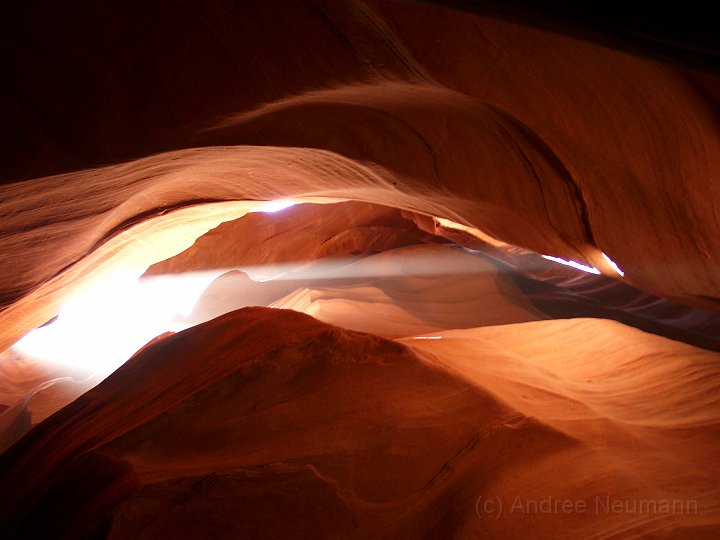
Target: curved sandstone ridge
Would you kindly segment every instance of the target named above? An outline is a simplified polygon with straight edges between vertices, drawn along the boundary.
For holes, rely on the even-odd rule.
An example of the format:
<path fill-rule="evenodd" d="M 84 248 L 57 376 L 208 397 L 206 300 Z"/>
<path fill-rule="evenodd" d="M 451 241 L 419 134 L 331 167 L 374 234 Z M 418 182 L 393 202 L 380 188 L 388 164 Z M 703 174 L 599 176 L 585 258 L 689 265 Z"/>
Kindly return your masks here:
<path fill-rule="evenodd" d="M 1 510 L 5 535 L 43 536 L 59 530 L 68 538 L 103 531 L 109 538 L 218 535 L 243 536 L 261 530 L 261 536 L 389 538 L 410 537 L 520 537 L 529 525 L 540 536 L 575 538 L 599 531 L 633 538 L 648 534 L 700 536 L 718 526 L 718 471 L 713 452 L 720 412 L 718 355 L 644 334 L 615 323 L 592 320 L 548 321 L 448 332 L 440 340 L 407 339 L 406 346 L 366 334 L 344 331 L 291 311 L 247 307 L 148 346 L 107 380 L 40 425 L 0 458 L 0 486 L 14 495 Z M 572 514 L 526 512 L 519 522 L 516 497 L 526 504 L 545 499 L 584 501 L 589 510 Z M 616 512 L 602 509 L 607 495 L 618 501 L 684 501 L 672 511 Z M 508 504 L 504 513 L 492 515 L 483 498 Z"/>
<path fill-rule="evenodd" d="M 186 214 L 171 210 L 213 200 L 270 200 L 287 197 L 363 200 L 448 218 L 474 226 L 496 238 L 539 252 L 583 261 L 612 274 L 599 253 L 606 252 L 625 270 L 625 280 L 645 290 L 715 309 L 718 295 L 717 201 L 718 139 L 712 119 L 713 83 L 672 68 L 585 43 L 458 12 L 380 5 L 376 15 L 356 2 L 318 8 L 299 2 L 297 9 L 312 12 L 305 33 L 332 28 L 347 40 L 336 55 L 350 42 L 359 58 L 347 59 L 343 77 L 331 79 L 318 59 L 330 57 L 337 35 L 317 50 L 307 71 L 285 89 L 269 86 L 262 104 L 259 87 L 232 100 L 219 98 L 218 76 L 211 77 L 196 98 L 209 110 L 195 121 L 193 140 L 166 142 L 162 149 L 186 148 L 126 163 L 6 185 L 1 191 L 2 253 L 23 250 L 24 258 L 2 257 L 3 343 L 7 344 L 52 316 L 63 292 L 92 272 L 88 267 L 132 265 L 127 245 L 110 241 L 129 229 L 135 242 L 154 235 L 148 222 L 161 218 L 167 227 L 187 222 Z M 251 56 L 256 60 L 276 58 L 279 49 L 293 58 L 286 35 L 272 46 L 266 39 Z M 462 51 L 478 50 L 483 54 L 463 53 L 462 73 L 438 61 Z M 207 209 L 205 228 L 186 232 L 195 237 L 216 225 L 219 210 Z M 428 24 L 443 24 L 443 39 L 429 47 Z M 183 250 L 188 243 L 137 262 L 146 266 Z M 473 49 L 458 44 L 472 27 L 483 30 L 472 34 Z M 127 78 L 124 92 L 135 93 L 143 81 Z M 127 151 L 137 156 L 157 148 L 150 144 Z M 412 19 L 422 31 L 411 35 L 404 24 Z M 175 66 L 168 76 L 181 78 L 186 67 Z M 240 15 L 234 12 L 227 21 L 212 20 L 222 28 Z M 383 16 L 395 28 L 398 38 L 380 21 Z M 201 61 L 198 52 L 185 59 L 191 65 Z M 152 131 L 169 122 L 163 113 Z M 91 159 L 73 168 L 95 164 Z M 414 57 L 402 47 L 404 39 Z M 102 138 L 85 143 L 101 145 Z"/>
<path fill-rule="evenodd" d="M 527 276 L 558 279 L 558 271 L 545 268 L 541 273 L 526 262 L 512 270 L 485 255 L 445 245 L 402 245 L 410 239 L 422 236 L 420 231 L 402 228 L 397 211 L 354 203 L 318 207 L 302 205 L 281 216 L 252 216 L 220 226 L 184 253 L 152 267 L 148 279 L 200 275 L 218 266 L 223 257 L 238 269 L 212 271 L 187 314 L 176 313 L 170 327 L 187 328 L 245 306 L 267 306 L 303 312 L 330 324 L 394 339 L 455 329 L 509 324 L 553 317 L 605 317 L 713 350 L 719 348 L 714 333 L 718 319 L 698 310 L 679 309 L 660 299 L 652 299 L 628 287 L 620 293 L 612 293 L 621 284 L 592 275 L 594 281 L 565 277 L 559 287 Z M 49 356 L 35 360 L 31 349 L 12 349 L 0 355 L 0 368 L 3 372 L 0 402 L 9 408 L 0 414 L 0 447 L 7 447 L 39 422 L 102 380 L 126 359 L 118 350 L 124 350 L 128 356 L 155 334 L 142 339 L 121 327 L 111 330 L 114 323 L 129 327 L 132 321 L 117 319 L 116 310 L 130 318 L 139 316 L 123 307 L 127 303 L 115 295 L 95 306 L 92 318 L 102 326 L 93 325 L 92 336 L 85 336 L 87 330 L 65 326 L 65 314 L 46 326 L 60 351 L 44 349 Z M 328 239 L 315 245 L 323 256 L 312 262 L 291 262 L 298 244 L 315 237 Z M 137 311 L 153 309 L 138 296 L 128 306 Z M 393 223 L 402 234 L 390 235 L 376 223 Z M 86 342 L 69 344 L 62 336 L 71 332 Z M 323 220 L 303 219 L 322 214 Z M 539 256 L 531 264 L 542 266 Z M 257 236 L 249 236 L 249 225 Z M 298 226 L 300 235 L 290 234 Z M 134 347 L 126 342 L 136 339 Z M 329 230 L 341 230 L 333 236 Z M 401 246 L 391 249 L 394 241 Z M 378 246 L 385 250 L 373 253 Z"/>
<path fill-rule="evenodd" d="M 720 86 L 714 52 L 720 47 L 705 34 L 661 36 L 670 20 L 634 19 L 612 33 L 612 10 L 583 17 L 512 2 L 466 3 L 474 9 L 567 32 L 574 38 L 429 3 L 387 0 L 191 1 L 144 3 L 82 0 L 72 8 L 29 1 L 1 8 L 0 169 L 0 491 L 0 537 L 92 537 L 525 538 L 641 537 L 716 538 L 720 529 L 718 445 L 720 320 Z M 60 336 L 50 354 L 23 350 L 21 337 Z M 656 56 L 653 61 L 623 52 L 622 48 Z M 149 288 L 165 283 L 165 297 Z M 706 76 L 681 66 L 703 66 Z"/>
<path fill-rule="evenodd" d="M 230 270 L 206 281 L 188 314 L 174 314 L 175 328 L 193 326 L 239 308 L 249 306 L 268 306 L 304 312 L 331 324 L 393 338 L 443 330 L 529 321 L 545 317 L 533 308 L 510 279 L 499 273 L 490 261 L 445 245 L 413 245 L 390 249 L 394 240 L 402 244 L 422 232 L 407 230 L 404 234 L 390 235 L 374 226 L 362 226 L 363 211 L 370 222 L 392 222 L 400 215 L 396 210 L 353 204 L 351 214 L 345 214 L 346 205 L 335 205 L 336 215 L 325 213 L 325 219 L 293 236 L 294 241 L 307 241 L 314 234 L 322 236 L 334 227 L 348 226 L 347 217 L 351 215 L 353 224 L 317 247 L 327 255 L 312 262 L 282 262 L 293 246 L 280 231 L 297 223 L 294 217 L 320 212 L 317 208 L 304 206 L 293 210 L 287 220 L 278 216 L 248 219 L 258 234 L 253 240 L 254 251 L 246 251 L 248 237 L 241 234 L 225 244 L 224 254 L 229 261 L 248 271 Z M 0 414 L 0 449 L 4 449 L 44 418 L 63 407 L 104 378 L 146 342 L 125 329 L 132 323 L 117 317 L 118 310 L 125 318 L 137 318 L 138 313 L 125 313 L 123 299 L 113 296 L 94 307 L 93 319 L 99 322 L 89 337 L 86 330 L 65 326 L 65 314 L 46 325 L 56 350 L 37 351 L 41 358 L 33 358 L 33 349 L 14 348 L 0 354 L 0 403 L 9 408 Z M 206 236 L 189 251 L 152 268 L 152 272 L 174 269 L 181 278 L 190 267 L 199 272 L 208 264 L 215 269 L 217 239 L 226 239 L 227 229 L 235 233 L 244 228 L 242 220 L 222 225 L 223 234 Z M 152 309 L 137 296 L 130 306 L 135 312 Z M 85 343 L 70 343 L 63 337 L 69 333 Z M 128 352 L 126 357 L 115 355 L 120 349 Z M 137 339 L 135 348 L 125 342 Z M 381 252 L 372 254 L 376 247 L 386 248 Z M 113 331 L 112 325 L 123 324 Z M 378 244 L 378 233 L 384 242 Z M 117 356 L 117 362 L 108 359 Z"/>

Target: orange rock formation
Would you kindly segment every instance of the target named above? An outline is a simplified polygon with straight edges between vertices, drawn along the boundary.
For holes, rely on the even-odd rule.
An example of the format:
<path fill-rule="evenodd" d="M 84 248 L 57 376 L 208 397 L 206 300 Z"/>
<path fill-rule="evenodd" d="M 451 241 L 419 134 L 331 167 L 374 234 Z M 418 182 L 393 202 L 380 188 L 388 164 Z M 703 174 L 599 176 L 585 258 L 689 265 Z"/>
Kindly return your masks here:
<path fill-rule="evenodd" d="M 3 76 L 0 187 L 0 472 L 0 536 L 11 538 L 648 538 L 716 538 L 720 531 L 720 221 L 719 61 L 711 34 L 687 32 L 686 20 L 659 11 L 651 22 L 628 11 L 624 26 L 612 11 L 538 8 L 524 3 L 460 2 L 465 9 L 394 1 L 179 2 L 151 6 L 113 1 L 64 7 L 26 3 L 1 9 Z"/>

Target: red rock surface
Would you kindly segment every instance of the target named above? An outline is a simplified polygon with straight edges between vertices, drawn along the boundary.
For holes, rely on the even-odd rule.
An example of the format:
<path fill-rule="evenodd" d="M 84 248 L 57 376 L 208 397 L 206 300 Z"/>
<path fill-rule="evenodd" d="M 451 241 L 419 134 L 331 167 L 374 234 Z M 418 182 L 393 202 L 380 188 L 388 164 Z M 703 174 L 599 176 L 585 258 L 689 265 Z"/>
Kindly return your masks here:
<path fill-rule="evenodd" d="M 1 9 L 0 240 L 0 494 L 0 537 L 517 538 L 716 538 L 720 529 L 718 402 L 720 334 L 720 141 L 717 128 L 720 66 L 713 34 L 660 10 L 652 20 L 603 8 L 543 8 L 519 2 L 455 2 L 467 11 L 414 2 L 296 0 L 281 3 L 172 0 L 162 4 L 81 1 L 71 7 L 28 1 Z M 195 276 L 208 280 L 193 309 L 149 335 L 162 334 L 116 371 L 111 357 L 129 346 L 122 334 L 152 309 L 136 296 L 135 313 L 118 315 L 122 297 L 99 297 L 90 315 L 107 333 L 83 368 L 25 352 L 18 341 L 37 327 L 63 328 L 71 301 L 105 283 Z M 541 258 L 540 254 L 574 260 L 598 274 L 583 274 Z M 533 503 L 573 502 L 572 511 L 528 509 Z M 259 213 L 281 198 L 301 204 L 276 214 Z M 77 346 L 93 344 L 97 328 L 89 323 Z M 683 501 L 671 511 L 657 510 L 662 501 Z"/>
<path fill-rule="evenodd" d="M 709 459 L 717 439 L 719 356 L 599 320 L 554 321 L 449 332 L 441 340 L 406 339 L 408 347 L 384 339 L 334 328 L 292 311 L 248 307 L 150 345 L 94 389 L 30 432 L 1 458 L 2 488 L 15 494 L 2 510 L 3 522 L 18 534 L 38 538 L 60 529 L 72 537 L 101 533 L 112 538 L 237 536 L 354 537 L 520 537 L 529 526 L 540 536 L 573 538 L 603 531 L 627 537 L 659 532 L 672 536 L 710 534 L 717 526 L 717 461 Z M 604 512 L 607 496 L 618 501 L 683 501 L 685 512 Z M 587 510 L 568 513 L 521 511 L 519 506 L 548 498 L 585 503 Z M 503 513 L 483 504 L 498 497 L 506 507 Z M 68 496 L 88 503 L 67 507 Z"/>

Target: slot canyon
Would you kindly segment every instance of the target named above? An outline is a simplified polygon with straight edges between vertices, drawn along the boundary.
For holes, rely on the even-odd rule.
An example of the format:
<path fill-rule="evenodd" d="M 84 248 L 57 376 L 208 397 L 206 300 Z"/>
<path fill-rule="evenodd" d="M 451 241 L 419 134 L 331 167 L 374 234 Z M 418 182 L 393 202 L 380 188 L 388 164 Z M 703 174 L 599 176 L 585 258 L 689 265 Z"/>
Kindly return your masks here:
<path fill-rule="evenodd" d="M 0 6 L 0 112 L 0 538 L 507 539 L 717 539 L 720 531 L 720 45 L 712 14 L 679 4 L 649 9 L 594 2 L 347 0 L 201 0 L 45 2 L 30 0 Z"/>

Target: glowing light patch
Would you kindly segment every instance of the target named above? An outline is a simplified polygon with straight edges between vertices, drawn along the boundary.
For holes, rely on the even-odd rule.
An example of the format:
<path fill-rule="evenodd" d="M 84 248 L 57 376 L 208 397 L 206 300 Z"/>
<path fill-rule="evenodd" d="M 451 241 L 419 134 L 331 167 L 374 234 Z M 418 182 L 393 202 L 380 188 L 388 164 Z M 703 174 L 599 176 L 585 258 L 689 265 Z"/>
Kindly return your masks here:
<path fill-rule="evenodd" d="M 37 358 L 48 362 L 87 368 L 95 372 L 109 374 L 155 337 L 169 331 L 176 332 L 188 327 L 184 320 L 192 311 L 199 297 L 207 287 L 224 270 L 142 278 L 118 273 L 86 289 L 62 306 L 55 321 L 32 331 L 12 346 L 19 353 Z"/>
<path fill-rule="evenodd" d="M 442 339 L 442 336 L 414 336 L 410 339 L 418 339 L 433 340 L 437 340 Z"/>
<path fill-rule="evenodd" d="M 560 258 L 547 255 L 540 255 L 545 259 L 578 269 L 585 272 L 595 274 L 600 274 L 600 272 L 597 268 L 585 265 L 572 260 L 567 260 Z"/>
<path fill-rule="evenodd" d="M 498 247 L 506 246 L 507 244 L 479 230 L 479 229 L 460 224 L 445 218 L 438 217 L 434 217 L 435 222 L 442 227 L 463 231 L 482 240 L 491 245 Z"/>
<path fill-rule="evenodd" d="M 290 199 L 279 199 L 281 200 L 271 201 L 265 203 L 256 210 L 265 213 L 274 213 L 291 207 L 296 204 L 294 200 Z"/>
<path fill-rule="evenodd" d="M 622 271 L 616 263 L 612 260 L 604 253 L 602 253 L 602 255 L 608 263 L 620 276 L 624 276 L 624 271 Z"/>

